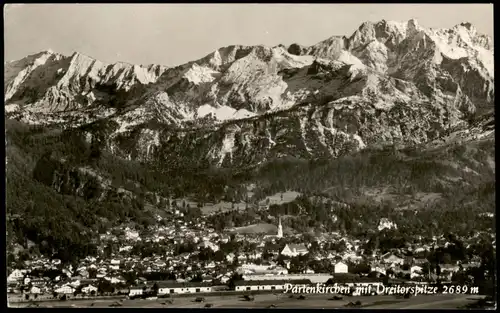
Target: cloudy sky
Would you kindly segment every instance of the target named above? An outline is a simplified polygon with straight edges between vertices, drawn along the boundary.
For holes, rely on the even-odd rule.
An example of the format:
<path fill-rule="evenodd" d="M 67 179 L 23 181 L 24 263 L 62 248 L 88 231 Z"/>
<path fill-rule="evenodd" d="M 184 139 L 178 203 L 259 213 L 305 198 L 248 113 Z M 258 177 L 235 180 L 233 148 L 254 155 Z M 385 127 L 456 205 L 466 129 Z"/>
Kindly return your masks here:
<path fill-rule="evenodd" d="M 138 64 L 160 64 L 172 66 L 203 57 L 221 47 L 235 44 L 250 45 L 261 44 L 271 46 L 295 43 L 310 45 L 334 35 L 350 35 L 363 22 L 384 20 L 406 21 L 414 17 L 423 27 L 440 28 L 449 28 L 462 22 L 471 22 L 480 32 L 493 36 L 493 4 L 488 4 L 26 4 L 4 6 L 5 60 L 13 60 L 48 49 L 67 55 L 77 51 L 107 62 L 123 61 Z"/>

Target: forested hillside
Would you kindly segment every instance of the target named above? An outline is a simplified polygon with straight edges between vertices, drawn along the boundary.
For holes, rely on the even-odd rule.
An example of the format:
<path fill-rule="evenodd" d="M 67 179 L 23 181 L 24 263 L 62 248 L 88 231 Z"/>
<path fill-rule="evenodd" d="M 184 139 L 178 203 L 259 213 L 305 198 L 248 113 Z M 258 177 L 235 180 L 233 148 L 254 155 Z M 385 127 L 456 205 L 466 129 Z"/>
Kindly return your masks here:
<path fill-rule="evenodd" d="M 97 142 L 89 143 L 78 129 L 68 130 L 35 127 L 7 119 L 7 162 L 6 185 L 8 236 L 11 244 L 17 242 L 26 245 L 26 239 L 38 243 L 43 251 L 70 251 L 85 255 L 97 233 L 104 231 L 113 225 L 133 221 L 142 228 L 155 223 L 151 212 L 144 204 L 155 203 L 156 194 L 166 198 L 188 197 L 200 202 L 225 200 L 233 202 L 246 201 L 251 206 L 268 195 L 293 190 L 304 194 L 295 201 L 279 206 L 271 206 L 269 213 L 275 216 L 282 215 L 297 216 L 285 221 L 287 225 L 299 231 L 318 229 L 359 233 L 368 228 L 375 228 L 379 218 L 386 217 L 403 226 L 400 230 L 426 232 L 459 231 L 467 234 L 477 228 L 494 228 L 493 220 L 478 215 L 485 212 L 495 212 L 494 139 L 491 135 L 482 139 L 451 143 L 434 148 L 429 147 L 398 149 L 368 149 L 335 159 L 304 160 L 291 158 L 278 159 L 256 167 L 231 169 L 205 167 L 201 166 L 161 168 L 156 164 L 121 159 L 101 149 Z M 215 220 L 213 225 L 222 229 L 228 225 L 240 226 L 252 220 L 252 214 L 237 218 L 242 213 L 229 213 Z M 253 186 L 253 196 L 248 197 L 247 186 Z M 434 201 L 426 201 L 428 195 L 435 197 Z M 339 206 L 334 203 L 345 203 L 347 207 Z"/>

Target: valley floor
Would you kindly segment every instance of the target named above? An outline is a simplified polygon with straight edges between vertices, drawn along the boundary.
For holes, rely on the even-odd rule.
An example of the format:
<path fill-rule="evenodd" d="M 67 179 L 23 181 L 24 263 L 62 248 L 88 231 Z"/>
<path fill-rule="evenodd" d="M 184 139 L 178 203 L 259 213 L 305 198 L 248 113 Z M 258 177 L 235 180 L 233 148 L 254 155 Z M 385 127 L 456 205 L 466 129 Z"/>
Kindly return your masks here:
<path fill-rule="evenodd" d="M 346 296 L 341 300 L 329 300 L 333 295 L 308 295 L 306 299 L 302 300 L 296 298 L 289 298 L 289 294 L 265 294 L 256 296 L 254 301 L 244 301 L 240 296 L 209 296 L 205 297 L 205 302 L 199 303 L 194 301 L 196 297 L 190 297 L 174 298 L 174 304 L 168 304 L 167 299 L 147 300 L 128 300 L 118 301 L 123 305 L 120 307 L 137 307 L 152 308 L 156 307 L 189 308 L 203 308 L 207 304 L 213 305 L 212 308 L 266 308 L 274 304 L 277 308 L 341 308 L 350 302 L 362 301 L 361 308 L 388 309 L 449 309 L 458 308 L 476 301 L 484 297 L 476 295 L 447 295 L 443 294 L 433 295 L 424 295 L 412 297 L 408 299 L 399 298 L 392 295 L 350 297 Z M 109 307 L 118 300 L 107 300 L 56 301 L 40 303 L 40 307 Z M 26 307 L 27 303 L 21 304 L 10 304 L 11 307 Z"/>

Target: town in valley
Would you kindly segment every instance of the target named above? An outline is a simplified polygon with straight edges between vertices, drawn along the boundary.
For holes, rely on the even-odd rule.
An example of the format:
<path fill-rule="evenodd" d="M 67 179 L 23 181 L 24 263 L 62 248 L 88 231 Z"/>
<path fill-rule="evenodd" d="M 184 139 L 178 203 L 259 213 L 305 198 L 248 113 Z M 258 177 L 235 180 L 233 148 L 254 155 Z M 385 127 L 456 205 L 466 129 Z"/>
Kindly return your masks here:
<path fill-rule="evenodd" d="M 478 237 L 488 239 L 496 250 L 494 235 L 477 232 L 473 237 L 447 238 L 443 235 L 426 238 L 418 235 L 397 248 L 388 246 L 368 247 L 368 242 L 341 232 L 326 232 L 321 234 L 297 233 L 283 228 L 282 220 L 287 217 L 270 218 L 276 222 L 275 228 L 248 231 L 251 227 L 228 228 L 217 231 L 206 221 L 228 212 L 216 211 L 195 218 L 184 215 L 181 204 L 178 208 L 175 204 L 164 209 L 164 218 L 158 215 L 158 224 L 139 230 L 129 226 L 117 227 L 100 234 L 88 256 L 78 260 L 72 259 L 64 260 L 44 257 L 34 252 L 24 260 L 19 259 L 12 263 L 8 277 L 8 294 L 10 303 L 36 303 L 42 301 L 54 301 L 83 299 L 155 299 L 228 293 L 246 295 L 264 293 L 286 293 L 293 284 L 303 286 L 343 286 L 342 294 L 350 296 L 362 295 L 363 287 L 369 295 L 392 294 L 389 286 L 440 286 L 438 294 L 443 292 L 447 286 L 468 286 L 468 290 L 463 289 L 464 294 L 472 295 L 486 292 L 483 285 L 480 290 L 477 286 L 487 273 L 485 259 L 477 250 Z M 396 231 L 398 225 L 383 217 L 372 234 Z M 445 252 L 437 258 L 435 254 L 459 243 L 464 250 L 464 258 L 460 259 Z M 256 209 L 256 213 L 267 214 L 271 205 L 277 205 L 280 198 L 278 194 L 273 201 L 261 201 Z M 377 286 L 387 286 L 385 292 L 377 292 Z"/>

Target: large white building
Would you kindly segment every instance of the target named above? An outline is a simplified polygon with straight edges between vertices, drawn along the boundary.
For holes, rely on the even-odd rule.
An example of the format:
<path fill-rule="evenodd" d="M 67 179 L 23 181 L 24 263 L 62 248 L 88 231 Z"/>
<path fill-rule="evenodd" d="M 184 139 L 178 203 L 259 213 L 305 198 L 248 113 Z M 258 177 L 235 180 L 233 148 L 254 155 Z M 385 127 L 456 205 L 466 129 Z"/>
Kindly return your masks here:
<path fill-rule="evenodd" d="M 257 274 L 268 275 L 281 275 L 288 274 L 288 270 L 282 267 L 278 266 L 261 265 L 251 264 L 242 264 L 236 271 L 239 273 L 244 274 L 248 274 L 252 275 L 254 274 L 259 275 Z"/>
<path fill-rule="evenodd" d="M 207 283 L 196 283 L 188 282 L 184 283 L 170 282 L 158 282 L 158 294 L 162 295 L 165 294 L 180 294 L 199 293 L 203 293 L 212 292 L 212 288 L 211 284 Z"/>
<path fill-rule="evenodd" d="M 235 282 L 235 291 L 256 291 L 285 290 L 285 284 L 308 285 L 312 284 L 310 280 L 292 280 L 288 281 L 282 280 L 261 280 L 263 281 L 256 280 L 251 281 L 239 281 Z"/>
<path fill-rule="evenodd" d="M 348 265 L 342 262 L 339 262 L 334 265 L 334 273 L 348 273 Z"/>

